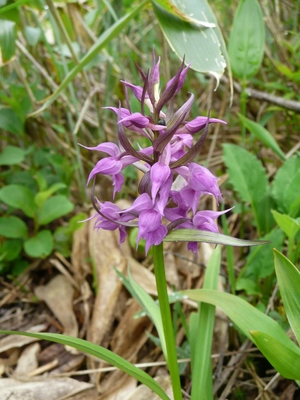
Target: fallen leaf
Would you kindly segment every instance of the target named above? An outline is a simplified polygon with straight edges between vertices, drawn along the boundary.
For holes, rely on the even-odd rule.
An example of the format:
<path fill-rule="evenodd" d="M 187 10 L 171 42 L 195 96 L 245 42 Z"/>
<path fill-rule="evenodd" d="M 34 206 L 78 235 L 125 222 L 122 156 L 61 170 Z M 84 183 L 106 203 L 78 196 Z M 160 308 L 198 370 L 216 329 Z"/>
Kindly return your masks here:
<path fill-rule="evenodd" d="M 48 306 L 64 328 L 64 334 L 75 337 L 78 337 L 78 326 L 75 315 L 73 309 L 73 301 L 74 289 L 68 279 L 63 275 L 56 275 L 46 286 L 39 286 L 35 288 L 35 293 L 39 300 L 45 301 Z M 71 353 L 76 354 L 77 350 L 70 348 L 68 349 Z"/>
<path fill-rule="evenodd" d="M 57 379 L 51 378 L 40 378 L 37 380 L 27 382 L 18 380 L 11 378 L 7 378 L 3 379 L 0 379 L 0 399 L 19 400 L 63 400 L 74 394 L 91 388 L 93 385 L 75 380 L 70 378 L 61 378 Z"/>
<path fill-rule="evenodd" d="M 131 394 L 126 397 L 125 397 L 121 400 L 160 400 L 160 397 L 151 391 L 148 387 L 143 384 L 139 386 L 131 393 Z M 172 400 L 173 398 L 172 389 L 169 376 L 158 376 L 154 378 L 159 384 L 170 398 Z"/>
<path fill-rule="evenodd" d="M 38 360 L 37 358 L 40 351 L 40 347 L 39 343 L 33 343 L 26 347 L 21 354 L 18 360 L 16 369 L 14 371 L 13 375 L 16 377 L 21 376 L 25 376 L 27 375 L 38 367 Z"/>
<path fill-rule="evenodd" d="M 21 347 L 27 344 L 34 342 L 41 340 L 40 339 L 25 337 L 26 336 L 13 335 L 9 335 L 0 339 L 0 353 L 1 353 L 10 349 L 18 347 Z M 45 324 L 39 324 L 28 329 L 25 331 L 32 332 L 41 332 L 47 329 L 47 325 Z"/>

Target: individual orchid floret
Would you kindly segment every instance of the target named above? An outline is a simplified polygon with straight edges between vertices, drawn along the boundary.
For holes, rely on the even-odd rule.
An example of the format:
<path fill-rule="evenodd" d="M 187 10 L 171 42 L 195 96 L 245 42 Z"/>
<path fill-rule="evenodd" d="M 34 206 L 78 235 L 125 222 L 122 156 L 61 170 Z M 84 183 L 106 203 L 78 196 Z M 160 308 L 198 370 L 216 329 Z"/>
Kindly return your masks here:
<path fill-rule="evenodd" d="M 97 162 L 96 166 L 92 170 L 87 180 L 87 184 L 98 174 L 108 175 L 112 177 L 114 189 L 114 194 L 120 191 L 122 187 L 124 182 L 124 178 L 121 172 L 125 167 L 139 160 L 133 156 L 122 153 L 119 147 L 113 143 L 107 142 L 99 145 L 95 147 L 91 147 L 81 146 L 89 150 L 94 150 L 104 152 L 111 156 L 104 158 Z"/>
<path fill-rule="evenodd" d="M 167 229 L 162 223 L 162 217 L 160 213 L 154 208 L 148 210 L 142 211 L 139 216 L 138 223 L 138 231 L 137 244 L 141 238 L 145 239 L 146 243 L 146 254 L 152 245 L 156 245 L 160 244 L 168 233 Z"/>
<path fill-rule="evenodd" d="M 178 129 L 177 134 L 181 134 L 185 133 L 194 134 L 199 132 L 205 127 L 207 123 L 219 123 L 226 124 L 226 122 L 219 119 L 199 116 L 197 117 L 191 121 L 185 123 L 182 127 Z"/>

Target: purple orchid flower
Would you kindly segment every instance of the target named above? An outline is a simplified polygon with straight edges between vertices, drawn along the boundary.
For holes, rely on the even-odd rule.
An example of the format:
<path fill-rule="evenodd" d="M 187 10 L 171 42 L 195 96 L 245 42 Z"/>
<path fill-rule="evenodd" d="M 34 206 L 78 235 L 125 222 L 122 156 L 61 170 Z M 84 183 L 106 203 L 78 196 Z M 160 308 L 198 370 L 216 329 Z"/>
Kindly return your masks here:
<path fill-rule="evenodd" d="M 138 195 L 131 207 L 124 210 L 110 202 L 101 203 L 97 198 L 92 201 L 97 212 L 94 216 L 96 229 L 120 230 L 120 243 L 124 242 L 126 235 L 126 227 L 138 227 L 137 244 L 143 238 L 146 242 L 146 254 L 151 246 L 160 244 L 170 230 L 183 228 L 219 232 L 215 221 L 220 215 L 229 211 L 198 210 L 201 195 L 212 195 L 217 202 L 222 201 L 222 196 L 215 176 L 206 168 L 197 164 L 195 160 L 202 147 L 208 132 L 208 128 L 211 123 L 226 123 L 219 119 L 201 116 L 188 120 L 195 97 L 191 93 L 189 99 L 174 112 L 174 96 L 182 89 L 189 66 L 184 67 L 184 60 L 175 75 L 166 85 L 161 94 L 159 89 L 160 79 L 160 58 L 156 59 L 153 52 L 152 66 L 147 74 L 137 67 L 143 82 L 143 86 L 136 86 L 124 80 L 127 108 L 106 107 L 117 115 L 118 144 L 107 142 L 94 147 L 84 147 L 89 150 L 106 153 L 107 156 L 99 160 L 89 174 L 88 183 L 98 175 L 107 175 L 111 177 L 114 188 L 113 196 L 122 189 L 124 182 L 123 169 L 131 164 L 143 174 L 138 187 Z M 132 144 L 126 134 L 127 129 L 149 139 L 152 145 L 144 148 Z M 131 90 L 141 104 L 141 112 L 131 112 L 127 87 Z M 191 242 L 187 246 L 192 252 L 197 252 L 197 243 Z M 199 131 L 203 131 L 198 139 L 194 137 Z M 145 104 L 151 113 L 145 113 Z"/>

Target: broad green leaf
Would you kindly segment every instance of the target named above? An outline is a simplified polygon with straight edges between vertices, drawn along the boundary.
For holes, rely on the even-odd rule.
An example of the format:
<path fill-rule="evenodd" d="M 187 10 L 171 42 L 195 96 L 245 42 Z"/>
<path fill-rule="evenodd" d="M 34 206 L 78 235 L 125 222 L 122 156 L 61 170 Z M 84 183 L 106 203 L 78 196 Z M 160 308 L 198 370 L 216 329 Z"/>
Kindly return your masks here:
<path fill-rule="evenodd" d="M 40 225 L 45 225 L 69 213 L 74 209 L 74 204 L 69 201 L 68 198 L 62 195 L 56 195 L 49 198 L 44 202 L 42 207 L 38 214 L 38 221 Z"/>
<path fill-rule="evenodd" d="M 276 228 L 270 232 L 261 239 L 269 241 L 266 245 L 252 248 L 250 250 L 245 267 L 242 270 L 237 281 L 237 290 L 246 290 L 248 294 L 258 294 L 262 290 L 258 283 L 263 279 L 271 275 L 274 271 L 274 265 L 272 253 L 273 248 L 281 249 L 284 238 L 284 233 L 278 228 Z M 246 280 L 250 280 L 254 283 L 252 284 Z"/>
<path fill-rule="evenodd" d="M 15 239 L 20 238 L 26 238 L 28 234 L 28 230 L 26 225 L 23 220 L 15 216 L 6 216 L 8 217 L 3 216 L 5 217 L 0 217 L 0 236 L 6 237 L 7 238 L 11 238 Z"/>
<path fill-rule="evenodd" d="M 31 116 L 35 116 L 39 114 L 52 104 L 52 103 L 58 96 L 87 64 L 92 61 L 105 46 L 124 29 L 127 24 L 141 11 L 148 2 L 148 0 L 143 1 L 131 11 L 121 18 L 103 33 L 82 58 L 79 63 L 70 71 L 54 93 L 42 101 L 44 104 L 41 108 L 29 115 Z"/>
<path fill-rule="evenodd" d="M 146 373 L 116 354 L 109 350 L 85 340 L 60 334 L 50 333 L 34 333 L 10 331 L 0 331 L 0 334 L 9 334 L 32 337 L 43 340 L 47 340 L 69 346 L 75 348 L 80 351 L 93 356 L 106 362 L 116 367 L 139 381 L 147 386 L 163 400 L 170 400 L 170 399 L 158 383 L 150 376 Z"/>
<path fill-rule="evenodd" d="M 192 362 L 192 381 L 198 384 L 192 386 L 192 398 L 199 399 L 201 398 L 201 394 L 206 393 L 209 389 L 212 393 L 212 376 L 211 353 L 213 335 L 215 316 L 215 306 L 201 302 L 198 306 L 197 328 L 190 331 L 191 356 Z M 218 279 L 220 270 L 221 258 L 221 248 L 219 245 L 213 252 L 210 258 L 206 269 L 203 287 L 205 289 L 213 289 L 217 290 L 218 284 Z"/>
<path fill-rule="evenodd" d="M 181 60 L 184 56 L 187 63 L 191 63 L 191 68 L 200 72 L 212 74 L 218 81 L 224 72 L 226 66 L 227 54 L 222 35 L 214 15 L 206 0 L 199 0 L 196 5 L 193 0 L 188 0 L 183 3 L 177 1 L 176 5 L 185 15 L 192 16 L 193 20 L 200 21 L 205 21 L 214 26 L 207 28 L 184 21 L 176 17 L 160 6 L 158 1 L 152 1 L 154 11 L 163 32 L 171 47 Z"/>
<path fill-rule="evenodd" d="M 36 205 L 40 208 L 41 208 L 46 200 L 53 194 L 57 191 L 61 189 L 66 187 L 65 183 L 59 182 L 54 184 L 51 187 L 44 191 L 37 193 L 34 199 Z"/>
<path fill-rule="evenodd" d="M 300 228 L 300 223 L 296 220 L 285 214 L 282 214 L 276 211 L 277 210 L 272 210 L 272 213 L 278 226 L 283 230 L 288 237 L 289 238 L 294 238 L 298 232 Z"/>
<path fill-rule="evenodd" d="M 246 336 L 259 347 L 260 343 L 255 341 L 254 335 L 250 334 L 254 331 L 259 331 L 266 334 L 272 334 L 273 339 L 277 341 L 281 346 L 286 348 L 293 352 L 297 352 L 298 350 L 297 346 L 292 342 L 278 323 L 268 316 L 241 298 L 231 294 L 207 289 L 198 289 L 194 290 L 185 290 L 180 293 L 197 302 L 202 301 L 214 305 L 222 309 L 225 313 Z M 278 354 L 275 351 L 268 355 L 268 360 L 272 365 L 277 366 L 280 362 Z"/>
<path fill-rule="evenodd" d="M 85 225 L 82 223 L 87 217 L 87 216 L 84 212 L 80 212 L 82 213 L 77 214 L 71 218 L 68 224 L 68 229 L 70 233 L 72 233 L 82 228 Z"/>
<path fill-rule="evenodd" d="M 273 194 L 276 200 L 279 207 L 278 211 L 290 214 L 290 209 L 295 201 L 299 198 L 299 190 L 300 168 L 300 157 L 296 155 L 287 160 L 278 170 L 275 176 L 273 183 Z M 292 215 L 295 217 L 298 215 Z"/>
<path fill-rule="evenodd" d="M 279 286 L 281 295 L 287 316 L 288 320 L 299 343 L 300 343 L 300 273 L 298 269 L 281 253 L 274 248 L 274 254 L 275 268 Z"/>
<path fill-rule="evenodd" d="M 176 0 L 172 2 L 169 0 L 154 0 L 151 2 L 159 6 L 174 17 L 176 17 L 182 20 L 190 23 L 200 27 L 202 26 L 207 27 L 214 28 L 215 24 L 214 23 L 210 23 L 206 20 L 202 18 L 201 20 L 196 19 L 193 14 L 186 14 L 187 10 L 183 11 L 175 5 L 176 1 Z M 178 7 L 182 6 L 179 2 Z"/>
<path fill-rule="evenodd" d="M 246 150 L 236 145 L 230 144 L 224 144 L 224 160 L 228 169 L 230 181 L 240 196 L 243 201 L 248 202 L 253 205 L 259 203 L 257 202 L 266 196 L 268 185 L 268 180 L 267 175 L 260 161 L 252 154 Z"/>
<path fill-rule="evenodd" d="M 290 207 L 290 214 L 292 217 L 300 215 L 300 193 L 298 197 L 292 203 Z M 300 179 L 300 170 L 299 172 L 299 177 L 296 178 Z"/>
<path fill-rule="evenodd" d="M 268 177 L 260 161 L 252 154 L 246 150 L 236 145 L 230 144 L 224 144 L 224 161 L 228 169 L 229 179 L 243 201 L 249 202 L 252 208 L 258 229 L 262 231 L 265 224 L 261 219 L 259 212 L 260 206 L 260 202 L 264 201 L 268 195 Z"/>
<path fill-rule="evenodd" d="M 265 32 L 263 16 L 261 8 L 257 0 L 240 0 L 239 5 L 236 11 L 230 35 L 228 50 L 232 71 L 234 76 L 245 81 L 256 74 L 260 67 L 263 58 L 265 37 Z"/>
<path fill-rule="evenodd" d="M 13 109 L 9 108 L 1 108 L 0 111 L 0 128 L 11 133 L 18 135 L 23 135 L 24 133 L 24 126 L 23 122 L 20 117 Z"/>
<path fill-rule="evenodd" d="M 16 259 L 19 255 L 22 249 L 23 245 L 23 240 L 21 239 L 11 239 L 6 241 L 0 245 L 0 259 L 2 259 L 6 261 L 12 261 Z M 1 232 L 1 227 L 0 230 Z"/>
<path fill-rule="evenodd" d="M 24 186 L 15 184 L 5 186 L 0 189 L 0 200 L 6 204 L 17 209 L 21 209 L 28 217 L 33 217 L 35 214 L 36 207 L 34 203 L 34 198 L 33 194 L 30 189 Z"/>
<path fill-rule="evenodd" d="M 300 380 L 300 349 L 291 341 L 293 349 L 284 345 L 284 344 L 274 338 L 274 337 L 267 333 L 258 331 L 250 331 L 256 345 L 277 371 L 285 378 L 289 379 Z"/>
<path fill-rule="evenodd" d="M 297 190 L 296 188 L 299 187 L 300 177 L 300 169 L 295 175 L 286 189 L 284 199 L 285 197 L 285 203 L 291 217 L 295 217 L 300 216 L 300 194 Z"/>
<path fill-rule="evenodd" d="M 53 237 L 50 231 L 48 230 L 44 230 L 39 232 L 36 236 L 29 239 L 24 243 L 24 248 L 27 254 L 32 257 L 39 258 L 44 258 L 51 254 L 51 253 L 53 249 Z"/>
<path fill-rule="evenodd" d="M 24 31 L 25 37 L 27 41 L 30 46 L 36 46 L 39 40 L 41 35 L 41 31 L 39 28 L 28 26 L 26 26 Z"/>
<path fill-rule="evenodd" d="M 10 61 L 15 54 L 15 39 L 16 41 L 15 23 L 13 22 L 8 20 L 0 19 L 0 66 L 2 66 L 6 63 Z"/>
<path fill-rule="evenodd" d="M 223 234 L 200 230 L 186 229 L 179 229 L 170 232 L 164 239 L 165 242 L 171 242 L 175 241 L 184 242 L 203 242 L 215 244 L 221 244 L 240 247 L 247 246 L 255 246 L 264 244 L 268 243 L 267 241 L 257 240 L 244 240 L 228 236 Z"/>
<path fill-rule="evenodd" d="M 0 165 L 13 165 L 18 164 L 24 161 L 25 156 L 26 152 L 18 147 L 9 145 L 4 148 L 4 149 L 0 154 Z"/>
<path fill-rule="evenodd" d="M 243 125 L 254 135 L 266 146 L 272 149 L 281 159 L 286 160 L 286 156 L 285 155 L 274 138 L 270 133 L 268 130 L 266 130 L 263 126 L 258 123 L 254 122 L 240 114 L 238 114 L 239 117 Z"/>

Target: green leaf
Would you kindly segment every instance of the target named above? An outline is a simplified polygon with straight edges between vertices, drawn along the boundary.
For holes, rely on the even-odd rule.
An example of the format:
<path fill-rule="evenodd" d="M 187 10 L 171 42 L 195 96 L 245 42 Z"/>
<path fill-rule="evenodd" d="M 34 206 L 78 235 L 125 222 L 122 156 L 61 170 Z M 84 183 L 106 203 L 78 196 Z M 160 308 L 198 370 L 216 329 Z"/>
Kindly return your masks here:
<path fill-rule="evenodd" d="M 300 228 L 300 223 L 296 220 L 285 214 L 282 214 L 276 211 L 277 210 L 272 210 L 272 213 L 278 226 L 283 230 L 288 237 L 289 238 L 294 238 L 298 232 Z"/>
<path fill-rule="evenodd" d="M 272 250 L 275 246 L 275 248 L 281 249 L 284 238 L 284 234 L 280 229 L 276 228 L 263 237 L 264 240 L 268 240 L 268 242 L 265 246 L 255 247 L 251 248 L 248 256 L 246 264 L 239 276 L 236 286 L 237 290 L 246 290 L 248 294 L 258 294 L 261 289 L 259 285 L 261 279 L 265 278 L 271 275 L 274 271 L 274 264 L 272 254 Z M 252 284 L 247 280 L 250 280 L 254 283 Z"/>
<path fill-rule="evenodd" d="M 277 154 L 281 159 L 286 160 L 286 156 L 285 155 L 274 138 L 270 133 L 270 132 L 263 127 L 263 126 L 258 123 L 254 122 L 240 114 L 238 114 L 239 117 L 243 125 L 254 135 L 266 146 L 273 150 L 275 154 Z"/>
<path fill-rule="evenodd" d="M 200 27 L 200 26 L 209 27 L 215 27 L 215 25 L 210 23 L 209 23 L 202 18 L 202 20 L 198 20 L 195 18 L 190 15 L 192 14 L 187 14 L 178 8 L 177 8 L 175 4 L 168 0 L 156 0 L 152 2 L 159 6 L 162 8 L 167 12 L 171 14 L 174 17 L 176 17 L 182 20 L 190 23 Z"/>
<path fill-rule="evenodd" d="M 206 393 L 208 389 L 212 393 L 212 376 L 211 353 L 213 335 L 215 316 L 215 306 L 201 302 L 199 306 L 197 322 L 197 328 L 190 331 L 191 356 L 192 362 L 192 381 L 198 384 L 192 386 L 192 398 L 199 399 L 201 398 L 201 394 Z M 218 279 L 220 271 L 221 259 L 221 248 L 219 245 L 213 252 L 209 260 L 205 274 L 203 286 L 204 289 L 213 289 L 217 290 L 218 284 Z"/>
<path fill-rule="evenodd" d="M 193 0 L 188 0 L 184 2 L 184 7 L 179 1 L 177 4 L 180 11 L 188 16 L 192 16 L 193 21 L 198 21 L 198 24 L 188 22 L 178 18 L 166 10 L 166 8 L 162 8 L 158 1 L 152 1 L 153 9 L 164 34 L 171 47 L 181 60 L 185 55 L 185 60 L 191 64 L 191 68 L 197 71 L 205 73 L 209 73 L 216 77 L 218 83 L 225 70 L 226 64 L 227 54 L 222 35 L 214 15 L 206 0 L 197 1 L 197 6 Z M 199 21 L 206 22 L 206 25 L 211 27 L 205 27 Z"/>
<path fill-rule="evenodd" d="M 269 241 L 253 240 L 244 240 L 232 237 L 218 233 L 207 231 L 188 229 L 179 229 L 170 232 L 164 239 L 165 242 L 171 242 L 175 241 L 184 242 L 203 242 L 217 244 L 221 244 L 240 247 L 247 246 L 255 246 L 265 244 Z"/>
<path fill-rule="evenodd" d="M 15 54 L 15 42 L 16 38 L 15 27 L 15 23 L 11 21 L 2 19 L 0 19 L 0 66 L 2 66 L 6 63 L 10 61 L 11 59 Z"/>
<path fill-rule="evenodd" d="M 54 184 L 51 187 L 44 191 L 42 191 L 37 194 L 36 195 L 34 199 L 36 205 L 40 208 L 41 208 L 47 199 L 53 194 L 57 191 L 61 189 L 66 187 L 65 183 L 59 182 Z"/>
<path fill-rule="evenodd" d="M 11 184 L 0 189 L 0 200 L 6 204 L 17 209 L 21 209 L 28 217 L 33 217 L 35 214 L 36 207 L 34 203 L 34 198 L 33 194 L 30 189 L 24 186 L 15 184 Z"/>
<path fill-rule="evenodd" d="M 163 400 L 170 400 L 170 399 L 158 383 L 150 376 L 146 373 L 124 359 L 111 351 L 82 339 L 66 336 L 66 335 L 50 333 L 33 333 L 9 331 L 0 331 L 1 334 L 13 334 L 37 338 L 43 340 L 47 340 L 69 346 L 75 348 L 80 351 L 86 353 L 104 361 L 116 367 L 139 381 L 147 386 Z"/>
<path fill-rule="evenodd" d="M 3 216 L 5 217 L 0 217 L 0 235 L 7 238 L 11 238 L 15 239 L 20 238 L 26 238 L 28 234 L 28 230 L 26 224 L 19 218 L 15 216 L 9 216 L 7 217 Z"/>
<path fill-rule="evenodd" d="M 253 205 L 259 203 L 257 202 L 266 196 L 268 185 L 268 180 L 267 175 L 260 161 L 252 154 L 246 150 L 236 145 L 230 144 L 224 144 L 224 160 L 228 169 L 230 181 L 240 196 L 243 201 L 248 202 Z"/>
<path fill-rule="evenodd" d="M 6 261 L 12 261 L 16 259 L 19 255 L 22 249 L 23 245 L 23 240 L 21 239 L 9 239 L 11 240 L 6 240 L 0 247 L 0 259 L 2 259 Z"/>
<path fill-rule="evenodd" d="M 294 344 L 293 349 L 289 348 L 269 334 L 264 332 L 256 331 L 250 331 L 251 334 L 257 346 L 263 354 L 271 363 L 276 370 L 285 378 L 289 379 L 300 380 L 300 349 Z"/>
<path fill-rule="evenodd" d="M 24 161 L 26 153 L 26 152 L 18 147 L 9 145 L 4 148 L 4 149 L 0 154 L 0 165 L 13 165 L 18 164 Z"/>
<path fill-rule="evenodd" d="M 214 305 L 222 309 L 225 313 L 244 334 L 263 352 L 264 349 L 260 347 L 260 341 L 255 341 L 255 335 L 252 336 L 253 331 L 259 331 L 266 334 L 272 333 L 272 338 L 280 344 L 280 346 L 297 353 L 299 350 L 295 344 L 288 337 L 279 324 L 265 314 L 260 311 L 243 299 L 231 294 L 207 289 L 198 289 L 194 290 L 187 290 L 180 292 L 190 299 L 198 302 L 201 301 Z M 279 367 L 281 363 L 281 355 L 274 351 L 265 355 L 273 366 Z M 294 379 L 295 370 L 291 364 L 293 375 L 284 375 L 290 379 Z M 297 380 L 300 376 L 300 370 L 297 370 L 299 374 Z"/>
<path fill-rule="evenodd" d="M 41 31 L 39 28 L 28 26 L 26 26 L 25 29 L 24 34 L 27 41 L 30 46 L 36 46 L 39 40 L 41 35 Z"/>
<path fill-rule="evenodd" d="M 21 134 L 22 136 L 24 133 L 24 125 L 22 120 L 20 117 L 13 109 L 9 108 L 1 108 L 0 111 L 0 128 L 4 130 L 17 135 Z"/>
<path fill-rule="evenodd" d="M 29 115 L 30 116 L 35 116 L 39 114 L 52 104 L 52 103 L 58 96 L 87 64 L 92 61 L 105 46 L 124 29 L 124 28 L 144 7 L 148 2 L 148 0 L 145 0 L 116 22 L 109 28 L 103 32 L 96 42 L 92 46 L 88 51 L 82 58 L 78 64 L 70 71 L 54 93 L 42 101 L 44 104 L 41 108 Z"/>
<path fill-rule="evenodd" d="M 261 231 L 265 223 L 265 222 L 260 219 L 259 210 L 261 206 L 260 203 L 266 199 L 268 195 L 268 177 L 260 161 L 252 154 L 246 150 L 236 145 L 230 144 L 224 144 L 224 161 L 228 169 L 229 179 L 243 201 L 249 202 L 253 210 L 258 229 Z"/>
<path fill-rule="evenodd" d="M 299 344 L 300 344 L 300 273 L 298 269 L 281 253 L 274 248 L 274 256 L 275 268 L 279 286 L 281 295 L 287 316 L 287 317 L 295 335 Z"/>
<path fill-rule="evenodd" d="M 245 80 L 247 80 L 258 72 L 263 58 L 265 37 L 265 32 L 263 16 L 261 8 L 257 0 L 241 0 L 235 14 L 228 47 L 228 51 L 233 74 L 236 77 Z"/>
<path fill-rule="evenodd" d="M 199 302 L 203 301 L 221 308 L 226 314 L 251 341 L 252 337 L 249 331 L 256 330 L 264 332 L 271 332 L 275 338 L 289 347 L 292 348 L 292 342 L 277 322 L 272 319 L 241 298 L 231 294 L 214 290 L 204 289 L 196 289 L 192 290 L 185 290 L 180 292 L 190 299 Z"/>
<path fill-rule="evenodd" d="M 74 204 L 69 201 L 68 198 L 62 195 L 55 195 L 55 196 L 48 198 L 44 203 L 41 209 L 38 214 L 38 221 L 40 225 L 44 225 L 49 223 L 71 212 L 74 208 Z"/>
<path fill-rule="evenodd" d="M 131 288 L 134 297 L 146 311 L 149 316 L 153 322 L 159 336 L 163 352 L 165 356 L 167 356 L 165 339 L 162 322 L 162 317 L 160 311 L 160 309 L 158 305 L 146 291 L 133 279 L 130 273 L 130 269 L 128 269 L 128 282 Z M 123 284 L 124 282 L 124 276 L 123 278 Z"/>
<path fill-rule="evenodd" d="M 70 219 L 68 228 L 70 233 L 72 233 L 80 229 L 84 226 L 83 222 L 87 217 L 87 216 L 84 212 L 80 212 L 82 213 L 77 214 Z"/>
<path fill-rule="evenodd" d="M 276 173 L 273 183 L 273 194 L 276 200 L 279 207 L 279 211 L 290 214 L 293 204 L 299 197 L 300 166 L 300 157 L 295 155 L 287 160 Z M 295 213 L 293 216 L 296 217 Z"/>
<path fill-rule="evenodd" d="M 27 254 L 32 257 L 39 258 L 44 258 L 51 254 L 51 253 L 53 249 L 53 237 L 50 231 L 48 230 L 43 230 L 39 232 L 36 236 L 29 239 L 24 243 L 24 248 Z"/>

